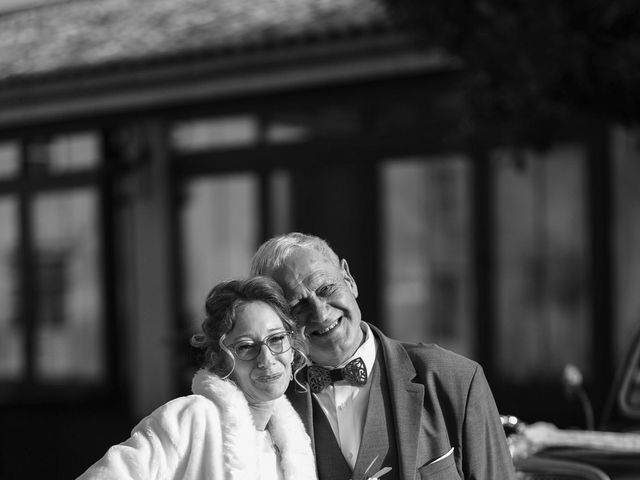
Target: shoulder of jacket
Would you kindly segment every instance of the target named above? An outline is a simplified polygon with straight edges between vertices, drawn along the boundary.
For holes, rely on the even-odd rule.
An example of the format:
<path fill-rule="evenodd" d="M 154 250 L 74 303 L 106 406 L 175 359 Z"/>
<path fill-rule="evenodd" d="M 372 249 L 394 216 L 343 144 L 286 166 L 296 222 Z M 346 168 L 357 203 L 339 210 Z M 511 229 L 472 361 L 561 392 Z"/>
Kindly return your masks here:
<path fill-rule="evenodd" d="M 477 362 L 469 358 L 435 344 L 401 342 L 402 347 L 404 348 L 412 359 L 423 360 L 427 360 L 435 365 L 452 365 L 475 370 L 479 366 Z"/>
<path fill-rule="evenodd" d="M 215 404 L 202 395 L 193 394 L 187 396 L 179 397 L 170 401 L 159 407 L 141 422 L 141 424 L 147 420 L 147 423 L 156 423 L 171 430 L 178 430 L 184 426 L 191 423 L 186 420 L 191 417 L 202 417 L 204 413 L 208 416 L 217 416 L 219 410 Z"/>
<path fill-rule="evenodd" d="M 408 342 L 393 339 L 386 336 L 375 327 L 373 328 L 388 355 L 405 356 L 412 364 L 418 377 L 423 382 L 429 377 L 452 379 L 463 383 L 470 382 L 479 370 L 482 370 L 480 365 L 475 361 L 452 351 L 435 344 Z"/>
<path fill-rule="evenodd" d="M 211 430 L 211 424 L 221 424 L 219 411 L 212 402 L 199 395 L 188 395 L 190 396 L 176 398 L 158 407 L 150 414 L 144 418 L 132 429 L 131 436 L 142 435 L 148 438 L 158 440 L 166 449 L 170 444 L 178 452 L 182 451 L 198 431 Z"/>
<path fill-rule="evenodd" d="M 452 351 L 435 344 L 399 342 L 402 347 L 406 352 L 418 375 L 423 378 L 430 376 L 440 377 L 449 379 L 454 378 L 461 380 L 465 379 L 470 382 L 476 374 L 482 367 L 475 361 Z"/>

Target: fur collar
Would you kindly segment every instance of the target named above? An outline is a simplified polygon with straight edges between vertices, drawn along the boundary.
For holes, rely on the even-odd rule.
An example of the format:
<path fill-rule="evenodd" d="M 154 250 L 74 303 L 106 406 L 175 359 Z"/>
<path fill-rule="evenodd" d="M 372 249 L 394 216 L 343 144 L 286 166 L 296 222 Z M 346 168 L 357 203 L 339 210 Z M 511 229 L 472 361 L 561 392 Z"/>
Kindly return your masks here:
<path fill-rule="evenodd" d="M 223 379 L 204 369 L 196 373 L 192 382 L 192 390 L 194 394 L 202 395 L 213 402 L 219 409 L 223 420 L 221 426 L 224 445 L 224 462 L 229 478 L 234 480 L 259 478 L 258 467 L 251 453 L 257 451 L 257 437 L 250 410 L 244 395 L 234 382 Z M 316 478 L 314 461 L 309 438 L 299 417 L 287 399 L 283 396 L 275 401 L 274 413 L 268 425 L 268 429 L 276 446 L 280 452 L 280 463 L 286 480 L 311 480 Z"/>

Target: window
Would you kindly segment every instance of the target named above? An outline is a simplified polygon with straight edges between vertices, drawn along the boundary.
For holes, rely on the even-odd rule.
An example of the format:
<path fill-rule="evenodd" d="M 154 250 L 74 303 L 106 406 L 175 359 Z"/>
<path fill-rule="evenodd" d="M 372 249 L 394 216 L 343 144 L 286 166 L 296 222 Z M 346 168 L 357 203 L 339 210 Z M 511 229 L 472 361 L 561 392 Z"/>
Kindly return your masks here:
<path fill-rule="evenodd" d="M 565 363 L 576 364 L 588 378 L 591 373 L 591 341 L 592 335 L 588 297 L 587 270 L 589 263 L 587 247 L 587 223 L 585 205 L 585 151 L 577 146 L 563 145 L 542 154 L 531 152 L 495 152 L 492 163 L 496 192 L 495 202 L 496 220 L 496 280 L 498 324 L 496 330 L 498 353 L 497 360 L 502 378 L 517 382 L 560 379 Z"/>
<path fill-rule="evenodd" d="M 177 152 L 192 152 L 211 149 L 217 149 L 247 147 L 257 143 L 259 136 L 259 128 L 257 116 L 236 114 L 238 115 L 186 120 L 174 124 L 172 131 L 172 145 Z"/>
<path fill-rule="evenodd" d="M 262 215 L 268 216 L 267 234 L 271 236 L 288 231 L 290 227 L 290 176 L 285 170 L 275 170 L 266 176 L 267 200 L 268 206 L 260 206 L 260 176 L 255 173 L 243 173 L 223 174 L 186 181 L 184 187 L 185 194 L 181 214 L 182 249 L 186 323 L 193 332 L 199 330 L 203 315 L 204 301 L 209 290 L 220 281 L 235 278 L 246 277 L 249 273 L 249 263 L 260 241 L 260 226 L 265 220 Z"/>
<path fill-rule="evenodd" d="M 96 136 L 91 133 L 83 132 L 52 137 L 39 138 L 28 143 L 28 154 L 25 160 L 27 169 L 31 175 L 44 174 L 54 174 L 64 172 L 80 171 L 96 167 L 98 159 L 98 145 Z"/>
<path fill-rule="evenodd" d="M 19 172 L 19 148 L 17 142 L 11 142 L 9 143 L 0 143 L 0 180 L 13 177 Z"/>
<path fill-rule="evenodd" d="M 392 160 L 385 162 L 381 170 L 383 211 L 384 281 L 385 329 L 393 337 L 409 341 L 435 342 L 465 355 L 473 355 L 472 279 L 471 232 L 469 225 L 469 163 L 463 158 L 453 157 Z"/>
<path fill-rule="evenodd" d="M 351 135 L 361 134 L 364 127 L 364 122 L 362 113 L 351 107 L 330 105 L 312 110 L 283 110 L 271 113 L 266 121 L 265 134 L 266 142 L 274 145 L 279 144 L 302 142 L 321 139 L 332 139 L 345 138 Z"/>
<path fill-rule="evenodd" d="M 101 232 L 99 170 L 101 163 L 99 135 L 95 132 L 84 131 L 12 141 L 0 144 L 0 304 L 0 383 L 14 383 L 34 389 L 50 385 L 78 384 L 99 385 L 106 380 L 105 321 L 103 313 L 104 287 L 102 280 L 103 249 Z M 0 400 L 17 400 L 8 396 L 14 390 L 1 388 Z"/>
<path fill-rule="evenodd" d="M 203 309 L 204 301 L 209 290 L 218 282 L 229 279 L 247 276 L 249 271 L 249 262 L 258 241 L 259 212 L 257 210 L 258 183 L 255 174 L 233 174 L 195 180 L 187 183 L 185 188 L 186 198 L 182 213 L 182 219 L 184 271 L 183 273 L 187 320 L 195 331 L 199 329 L 204 314 Z"/>
<path fill-rule="evenodd" d="M 35 296 L 37 300 L 36 321 L 36 370 L 38 378 L 45 380 L 78 379 L 99 380 L 104 373 L 104 338 L 101 300 L 100 253 L 96 224 L 97 195 L 89 189 L 76 189 L 69 191 L 41 194 L 35 199 L 33 221 L 34 225 L 35 267 Z"/>
<path fill-rule="evenodd" d="M 21 350 L 24 343 L 24 328 L 20 319 L 20 308 L 18 295 L 20 280 L 20 272 L 17 265 L 18 259 L 18 218 L 17 203 L 14 197 L 0 197 L 0 303 L 1 307 L 0 312 L 0 381 L 7 380 L 16 380 L 23 374 L 25 367 L 25 360 Z"/>
<path fill-rule="evenodd" d="M 640 131 L 636 129 L 624 129 L 619 127 L 614 130 L 612 144 L 614 148 L 612 154 L 613 163 L 615 227 L 615 255 L 614 260 L 616 276 L 615 283 L 617 298 L 617 315 L 616 330 L 614 335 L 616 358 L 616 366 L 622 362 L 624 354 L 628 351 L 634 332 L 640 331 L 640 297 L 638 293 L 640 286 L 640 229 L 640 153 Z"/>

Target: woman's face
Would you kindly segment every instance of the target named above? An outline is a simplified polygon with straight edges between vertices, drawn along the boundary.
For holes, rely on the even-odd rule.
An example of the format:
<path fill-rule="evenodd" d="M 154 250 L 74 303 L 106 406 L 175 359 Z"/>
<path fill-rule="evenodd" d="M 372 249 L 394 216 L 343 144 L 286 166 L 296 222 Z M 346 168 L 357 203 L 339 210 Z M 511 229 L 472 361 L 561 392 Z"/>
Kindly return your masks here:
<path fill-rule="evenodd" d="M 282 321 L 275 311 L 267 304 L 259 301 L 255 301 L 243 305 L 238 308 L 234 326 L 225 338 L 224 342 L 234 354 L 236 365 L 231 377 L 243 392 L 250 403 L 257 403 L 274 400 L 281 396 L 287 388 L 290 381 L 293 356 L 293 350 L 288 348 L 290 339 L 285 335 L 279 335 L 287 332 Z M 264 341 L 266 337 L 271 337 L 270 344 L 276 351 L 278 346 L 283 346 L 286 352 L 274 354 L 265 344 L 257 346 L 259 352 L 256 358 L 251 360 L 241 360 L 234 350 L 250 350 L 255 347 L 249 342 L 259 342 Z"/>

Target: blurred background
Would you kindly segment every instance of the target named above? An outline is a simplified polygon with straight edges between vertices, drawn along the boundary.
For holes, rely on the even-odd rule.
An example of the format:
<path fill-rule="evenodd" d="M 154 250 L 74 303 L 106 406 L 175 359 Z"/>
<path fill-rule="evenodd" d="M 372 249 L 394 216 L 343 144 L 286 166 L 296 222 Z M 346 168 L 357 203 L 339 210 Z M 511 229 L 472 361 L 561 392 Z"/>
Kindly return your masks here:
<path fill-rule="evenodd" d="M 482 1 L 273 0 L 0 0 L 0 479 L 75 478 L 159 404 L 187 393 L 197 359 L 188 339 L 200 326 L 206 292 L 220 280 L 247 275 L 252 252 L 269 236 L 293 230 L 321 235 L 347 260 L 359 287 L 363 318 L 398 339 L 438 343 L 482 363 L 502 413 L 584 428 L 584 417 L 576 400 L 566 396 L 561 373 L 569 362 L 579 368 L 597 415 L 605 403 L 615 374 L 640 323 L 640 7 L 636 1 Z"/>

